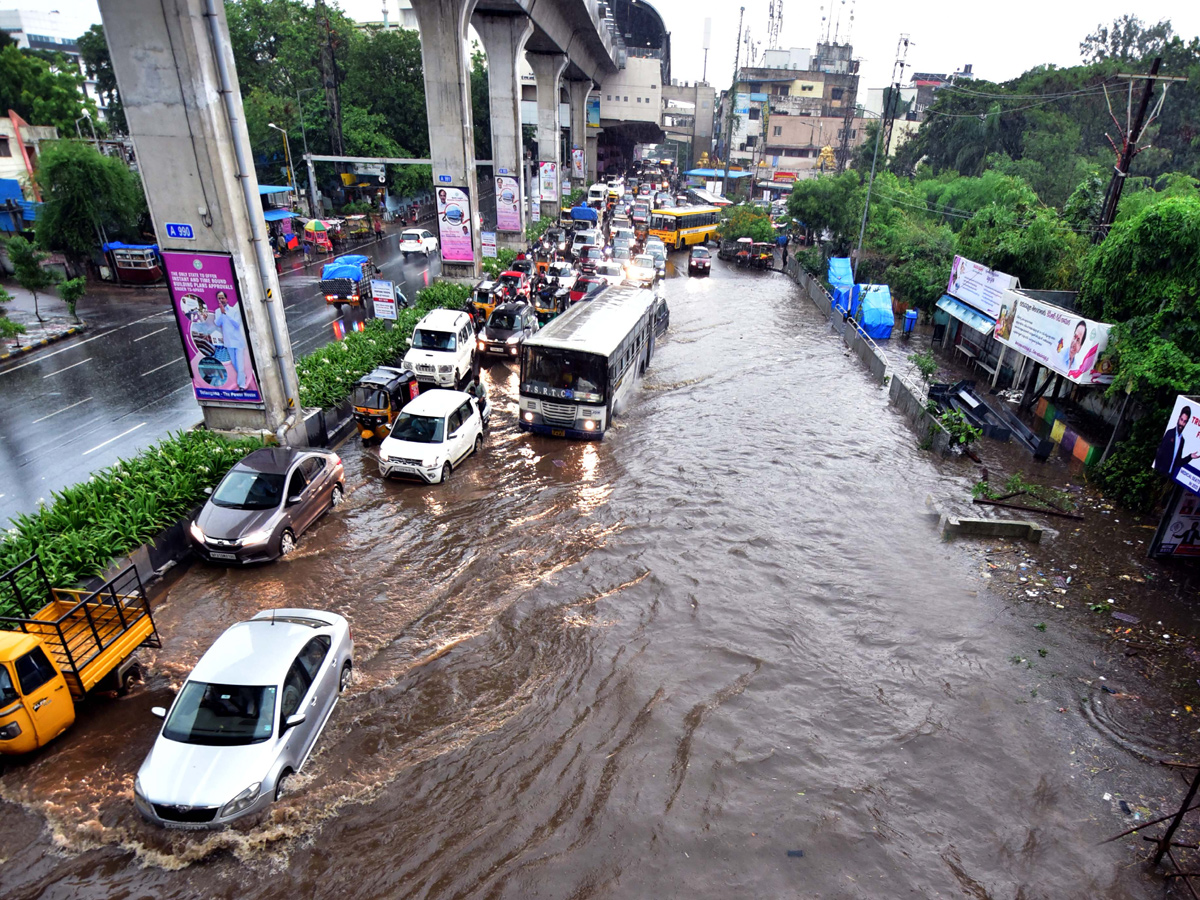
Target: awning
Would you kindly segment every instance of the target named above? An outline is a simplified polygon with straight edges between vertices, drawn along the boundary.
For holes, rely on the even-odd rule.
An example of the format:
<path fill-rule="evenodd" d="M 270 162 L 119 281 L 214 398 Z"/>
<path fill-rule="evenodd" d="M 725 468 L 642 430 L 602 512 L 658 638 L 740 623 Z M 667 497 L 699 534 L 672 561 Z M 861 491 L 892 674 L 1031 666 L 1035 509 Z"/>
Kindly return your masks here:
<path fill-rule="evenodd" d="M 260 195 L 274 194 L 287 192 L 291 190 L 291 188 L 287 186 L 281 186 L 265 185 L 259 184 L 259 191 Z"/>
<path fill-rule="evenodd" d="M 942 309 L 954 318 L 960 320 L 969 327 L 979 332 L 985 336 L 989 335 L 995 327 L 995 321 L 949 294 L 944 294 L 936 304 L 937 308 Z"/>
<path fill-rule="evenodd" d="M 268 222 L 278 221 L 292 217 L 295 215 L 292 211 L 280 208 L 270 209 L 264 211 L 264 219 Z"/>

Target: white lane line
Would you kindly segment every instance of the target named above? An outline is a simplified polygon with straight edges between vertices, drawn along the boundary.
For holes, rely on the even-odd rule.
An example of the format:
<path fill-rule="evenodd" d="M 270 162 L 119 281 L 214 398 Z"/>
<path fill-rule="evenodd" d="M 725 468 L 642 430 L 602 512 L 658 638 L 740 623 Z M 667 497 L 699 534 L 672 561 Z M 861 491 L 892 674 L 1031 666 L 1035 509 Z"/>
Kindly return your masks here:
<path fill-rule="evenodd" d="M 160 366 L 146 372 L 142 373 L 140 377 L 145 377 L 171 365 L 184 360 L 184 356 L 180 356 Z"/>
<path fill-rule="evenodd" d="M 145 421 L 136 426 L 86 451 L 81 455 L 86 456 L 102 448 L 139 429 L 147 424 Z"/>
<path fill-rule="evenodd" d="M 167 313 L 161 312 L 155 313 L 126 324 L 92 336 L 79 341 L 75 341 L 61 349 L 44 353 L 38 353 L 35 359 L 4 370 L 0 375 L 6 375 L 24 368 L 38 363 L 47 358 L 76 349 L 85 344 L 115 332 L 165 314 L 169 314 L 169 310 Z"/>
<path fill-rule="evenodd" d="M 293 304 L 285 305 L 284 310 L 289 310 L 293 308 L 297 305 L 298 301 L 296 302 L 291 303 Z"/>
<path fill-rule="evenodd" d="M 33 424 L 39 423 L 47 419 L 74 408 L 93 399 L 91 396 L 75 403 L 34 420 L 33 419 Z"/>
<path fill-rule="evenodd" d="M 168 325 L 162 328 L 158 329 L 140 337 L 135 339 L 133 342 L 139 342 L 149 337 L 157 334 L 167 330 Z"/>
<path fill-rule="evenodd" d="M 92 360 L 92 358 L 88 357 L 83 360 L 42 376 L 45 379 L 69 370 Z"/>

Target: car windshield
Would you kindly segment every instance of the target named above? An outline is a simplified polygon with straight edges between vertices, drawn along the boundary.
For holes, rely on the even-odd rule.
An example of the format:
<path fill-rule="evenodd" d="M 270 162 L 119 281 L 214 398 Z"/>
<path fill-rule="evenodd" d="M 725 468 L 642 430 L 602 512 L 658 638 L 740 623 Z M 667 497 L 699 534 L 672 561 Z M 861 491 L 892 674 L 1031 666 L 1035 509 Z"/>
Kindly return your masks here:
<path fill-rule="evenodd" d="M 391 432 L 391 437 L 397 440 L 420 443 L 439 443 L 443 442 L 444 426 L 444 418 L 438 417 L 401 413 L 398 417 Z"/>
<path fill-rule="evenodd" d="M 478 288 L 474 293 L 473 298 L 473 302 L 486 305 L 492 303 L 492 293 L 491 289 L 483 290 Z"/>
<path fill-rule="evenodd" d="M 264 473 L 245 468 L 235 467 L 224 478 L 211 496 L 211 500 L 215 505 L 227 508 L 261 510 L 275 507 L 282 501 L 285 475 L 278 473 Z"/>
<path fill-rule="evenodd" d="M 608 276 L 618 276 L 622 274 L 622 270 L 619 266 L 611 264 L 603 264 L 597 268 L 598 274 Z"/>
<path fill-rule="evenodd" d="M 614 259 L 623 260 L 627 260 L 631 258 L 632 255 L 629 247 L 619 247 L 614 250 Z"/>
<path fill-rule="evenodd" d="M 698 247 L 692 249 L 692 258 L 710 258 L 710 254 L 707 249 Z"/>
<path fill-rule="evenodd" d="M 415 349 L 419 349 L 439 351 L 455 351 L 457 347 L 457 339 L 454 333 L 417 328 L 414 332 L 411 346 Z"/>
<path fill-rule="evenodd" d="M 649 255 L 640 255 L 634 259 L 634 266 L 646 268 L 655 268 L 655 262 L 653 257 Z"/>
<path fill-rule="evenodd" d="M 353 406 L 381 410 L 388 408 L 387 394 L 381 388 L 360 386 L 354 389 L 353 400 Z"/>
<path fill-rule="evenodd" d="M 405 232 L 401 235 L 401 241 L 410 241 L 414 242 L 422 240 L 419 232 L 413 231 Z"/>
<path fill-rule="evenodd" d="M 597 247 L 591 246 L 586 248 L 584 252 L 585 257 L 592 259 L 601 259 L 603 256 L 603 252 Z"/>
<path fill-rule="evenodd" d="M 581 393 L 588 394 L 590 402 L 601 402 L 606 379 L 607 361 L 601 356 L 556 348 L 530 347 L 526 345 L 522 369 L 522 390 L 529 387 L 547 389 L 555 393 L 550 396 L 562 396 L 556 392 L 571 391 L 577 395 Z"/>
<path fill-rule="evenodd" d="M 183 688 L 163 728 L 163 737 L 182 743 L 221 746 L 243 745 L 266 741 L 273 734 L 276 687 L 214 684 L 190 681 Z"/>
<path fill-rule="evenodd" d="M 507 330 L 511 331 L 520 329 L 519 316 L 509 311 L 496 310 L 491 316 L 488 321 L 487 325 L 489 329 Z"/>

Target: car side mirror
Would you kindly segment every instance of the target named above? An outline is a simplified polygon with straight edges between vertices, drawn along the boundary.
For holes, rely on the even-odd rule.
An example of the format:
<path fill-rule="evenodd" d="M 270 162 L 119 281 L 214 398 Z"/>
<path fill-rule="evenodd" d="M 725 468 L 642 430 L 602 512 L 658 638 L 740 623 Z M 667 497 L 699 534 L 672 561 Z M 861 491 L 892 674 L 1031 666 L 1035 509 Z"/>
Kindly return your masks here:
<path fill-rule="evenodd" d="M 300 503 L 302 498 L 298 493 L 297 495 L 292 495 L 287 498 L 287 505 L 292 506 Z"/>
<path fill-rule="evenodd" d="M 206 487 L 204 490 L 204 494 L 207 495 L 211 496 L 213 492 L 213 488 L 210 486 L 211 487 Z"/>
<path fill-rule="evenodd" d="M 150 709 L 151 714 L 159 718 L 165 718 L 167 712 L 166 708 L 159 706 L 155 706 Z"/>
<path fill-rule="evenodd" d="M 303 713 L 297 713 L 288 717 L 285 722 L 285 730 L 290 729 L 302 724 L 306 721 L 306 715 Z"/>

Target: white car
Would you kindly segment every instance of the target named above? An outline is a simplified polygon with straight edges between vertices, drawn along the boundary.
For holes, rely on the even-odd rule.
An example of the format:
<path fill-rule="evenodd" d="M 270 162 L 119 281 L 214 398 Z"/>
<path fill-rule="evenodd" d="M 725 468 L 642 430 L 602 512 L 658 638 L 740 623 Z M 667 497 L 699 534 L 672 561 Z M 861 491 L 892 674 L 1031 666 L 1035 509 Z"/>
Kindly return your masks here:
<path fill-rule="evenodd" d="M 399 248 L 406 260 L 411 253 L 419 253 L 427 256 L 438 251 L 438 240 L 428 230 L 420 229 L 408 229 L 401 233 L 399 240 Z"/>
<path fill-rule="evenodd" d="M 405 406 L 393 424 L 391 431 L 379 447 L 379 463 L 382 476 L 416 478 L 430 484 L 446 482 L 452 472 L 468 455 L 481 449 L 483 441 L 483 421 L 476 398 L 464 392 L 444 390 L 429 390 Z"/>
<path fill-rule="evenodd" d="M 426 314 L 414 328 L 411 345 L 402 362 L 402 367 L 407 371 L 412 371 L 422 384 L 455 389 L 468 383 L 473 375 L 476 342 L 474 323 L 471 315 L 467 312 L 444 309 L 435 309 Z"/>
<path fill-rule="evenodd" d="M 280 797 L 287 779 L 302 769 L 352 675 L 353 639 L 346 619 L 334 613 L 307 609 L 279 609 L 262 611 L 252 619 L 232 626 L 203 654 L 168 709 L 156 707 L 151 710 L 166 722 L 135 778 L 134 804 L 145 819 L 165 827 L 212 828 L 260 811 Z"/>
<path fill-rule="evenodd" d="M 572 258 L 578 259 L 583 249 L 588 246 L 596 246 L 599 242 L 599 238 L 597 232 L 590 230 L 577 231 L 574 235 L 570 251 Z"/>
<path fill-rule="evenodd" d="M 595 275 L 603 279 L 610 285 L 620 285 L 625 279 L 625 271 L 622 265 L 618 262 L 603 262 L 596 266 Z"/>
<path fill-rule="evenodd" d="M 648 254 L 640 254 L 631 261 L 627 268 L 627 280 L 640 285 L 651 286 L 659 276 L 654 257 Z"/>

